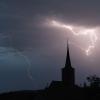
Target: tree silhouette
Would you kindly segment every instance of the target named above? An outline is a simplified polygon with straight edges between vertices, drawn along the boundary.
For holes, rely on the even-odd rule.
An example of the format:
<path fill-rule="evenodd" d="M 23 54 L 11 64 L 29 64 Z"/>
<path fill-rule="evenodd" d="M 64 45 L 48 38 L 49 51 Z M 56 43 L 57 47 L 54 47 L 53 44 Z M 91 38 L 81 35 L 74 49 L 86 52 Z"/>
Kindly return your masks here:
<path fill-rule="evenodd" d="M 95 87 L 93 88 L 100 87 L 100 77 L 97 76 L 97 75 L 94 75 L 87 77 L 88 82 L 90 83 L 90 87 Z"/>

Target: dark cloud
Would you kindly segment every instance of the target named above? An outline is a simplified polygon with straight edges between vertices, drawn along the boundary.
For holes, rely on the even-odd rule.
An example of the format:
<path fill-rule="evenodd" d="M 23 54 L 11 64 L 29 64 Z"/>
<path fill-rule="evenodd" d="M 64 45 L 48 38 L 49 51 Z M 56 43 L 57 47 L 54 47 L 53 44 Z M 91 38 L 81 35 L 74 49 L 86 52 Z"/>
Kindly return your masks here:
<path fill-rule="evenodd" d="M 57 18 L 62 21 L 71 23 L 75 24 L 84 25 L 94 26 L 98 26 L 100 22 L 99 20 L 100 14 L 100 6 L 99 8 L 100 1 L 96 0 L 76 0 L 78 1 L 72 0 L 41 0 L 43 1 L 37 0 L 12 0 L 8 1 L 6 0 L 2 0 L 0 4 L 1 9 L 0 20 L 0 31 L 8 34 L 13 38 L 12 40 L 14 44 L 14 46 L 21 48 L 22 45 L 24 48 L 24 45 L 28 46 L 31 42 L 33 44 L 39 42 L 39 39 L 37 42 L 36 38 L 40 38 L 40 42 L 42 36 L 45 35 L 45 29 L 41 31 L 40 27 L 39 26 L 40 22 L 44 21 L 44 19 L 49 17 L 53 17 Z M 34 39 L 29 39 L 32 37 Z M 37 35 L 38 34 L 40 35 Z M 34 41 L 31 41 L 32 40 Z"/>

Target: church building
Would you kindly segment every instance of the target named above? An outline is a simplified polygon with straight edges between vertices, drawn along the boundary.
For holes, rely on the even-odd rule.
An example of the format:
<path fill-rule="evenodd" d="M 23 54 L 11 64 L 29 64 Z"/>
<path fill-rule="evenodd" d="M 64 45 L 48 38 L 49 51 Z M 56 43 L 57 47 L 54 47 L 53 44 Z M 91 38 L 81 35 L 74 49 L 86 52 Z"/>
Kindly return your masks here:
<path fill-rule="evenodd" d="M 67 54 L 66 59 L 65 66 L 66 67 L 62 68 L 62 81 L 64 85 L 69 86 L 74 86 L 75 82 L 75 71 L 71 64 L 70 56 L 69 49 L 69 45 L 67 43 Z"/>
<path fill-rule="evenodd" d="M 64 68 L 61 69 L 62 73 L 62 80 L 60 81 L 52 81 L 52 84 L 51 82 L 50 87 L 57 87 L 61 86 L 70 87 L 74 87 L 75 85 L 75 69 L 72 67 L 71 62 L 69 49 L 69 45 L 67 42 L 67 53 L 66 60 Z"/>

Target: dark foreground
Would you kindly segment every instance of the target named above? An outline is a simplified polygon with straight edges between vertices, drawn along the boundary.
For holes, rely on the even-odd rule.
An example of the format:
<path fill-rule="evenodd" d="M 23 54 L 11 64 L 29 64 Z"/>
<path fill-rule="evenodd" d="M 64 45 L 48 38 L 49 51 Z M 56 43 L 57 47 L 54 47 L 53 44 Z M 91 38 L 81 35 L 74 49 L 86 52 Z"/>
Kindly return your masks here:
<path fill-rule="evenodd" d="M 58 88 L 51 88 L 42 90 L 34 91 L 20 91 L 14 92 L 4 93 L 0 95 L 0 100 L 88 100 L 86 99 L 91 100 L 100 100 L 100 89 L 98 88 L 65 88 L 62 87 Z"/>

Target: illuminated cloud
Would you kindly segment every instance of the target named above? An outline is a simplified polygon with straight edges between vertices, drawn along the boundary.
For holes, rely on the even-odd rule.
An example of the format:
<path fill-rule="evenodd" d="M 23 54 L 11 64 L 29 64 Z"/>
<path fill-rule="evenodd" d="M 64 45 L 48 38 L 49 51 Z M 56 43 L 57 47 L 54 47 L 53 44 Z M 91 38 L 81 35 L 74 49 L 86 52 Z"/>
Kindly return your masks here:
<path fill-rule="evenodd" d="M 90 41 L 90 44 L 88 44 L 88 48 L 87 49 L 83 49 L 85 52 L 87 56 L 91 54 L 92 53 L 92 49 L 94 49 L 96 45 L 97 39 L 98 41 L 97 32 L 97 28 L 87 28 L 83 26 L 81 26 L 81 27 L 68 24 L 62 23 L 58 21 L 54 20 L 49 20 L 49 23 L 48 24 L 54 27 L 57 27 L 62 29 L 69 30 L 73 35 L 78 36 L 83 36 L 83 35 L 87 37 L 89 37 Z"/>

